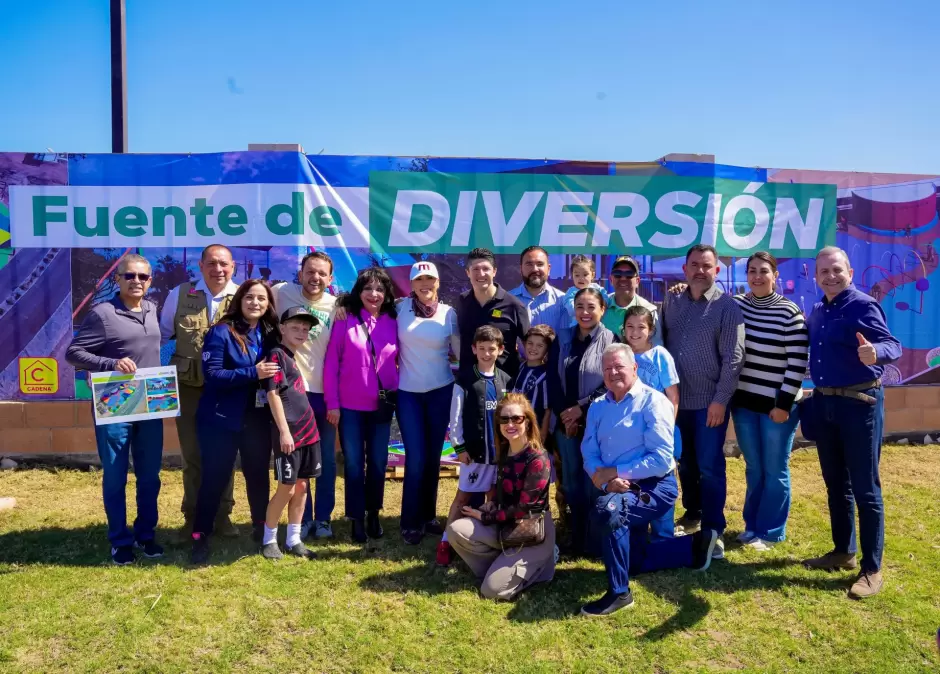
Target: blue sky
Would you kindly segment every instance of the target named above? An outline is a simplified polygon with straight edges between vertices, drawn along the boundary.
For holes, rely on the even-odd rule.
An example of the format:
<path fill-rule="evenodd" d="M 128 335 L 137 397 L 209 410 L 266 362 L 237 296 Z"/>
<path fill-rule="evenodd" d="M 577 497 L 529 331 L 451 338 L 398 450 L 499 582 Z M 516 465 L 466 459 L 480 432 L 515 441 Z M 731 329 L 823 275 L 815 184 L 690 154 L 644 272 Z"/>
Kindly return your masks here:
<path fill-rule="evenodd" d="M 940 27 L 940 3 L 935 0 L 790 2 L 618 1 L 569 2 L 508 0 L 467 2 L 350 2 L 207 0 L 128 0 L 129 142 L 131 152 L 201 152 L 246 149 L 249 142 L 300 142 L 309 153 L 445 155 L 644 161 L 672 152 L 714 153 L 723 164 L 940 174 L 940 89 L 937 78 L 936 30 Z M 4 56 L 3 103 L 0 107 L 0 151 L 106 152 L 110 150 L 108 0 L 0 0 L 0 47 Z"/>

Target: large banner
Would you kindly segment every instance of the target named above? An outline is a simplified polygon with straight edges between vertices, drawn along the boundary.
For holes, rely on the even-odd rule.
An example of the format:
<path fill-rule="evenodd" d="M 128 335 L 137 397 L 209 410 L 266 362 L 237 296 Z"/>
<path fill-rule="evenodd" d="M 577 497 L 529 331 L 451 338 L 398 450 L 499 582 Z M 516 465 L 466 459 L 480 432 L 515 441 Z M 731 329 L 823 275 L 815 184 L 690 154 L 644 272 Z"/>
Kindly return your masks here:
<path fill-rule="evenodd" d="M 505 159 L 309 156 L 297 153 L 237 152 L 199 155 L 110 155 L 0 154 L 0 400 L 91 399 L 87 378 L 64 362 L 65 349 L 89 308 L 117 291 L 112 277 L 122 254 L 136 251 L 150 259 L 155 273 L 150 298 L 160 306 L 175 285 L 199 278 L 198 259 L 204 245 L 221 241 L 234 249 L 237 282 L 258 276 L 274 283 L 295 280 L 300 258 L 312 249 L 324 249 L 335 259 L 334 293 L 349 289 L 363 266 L 386 266 L 402 295 L 408 292 L 408 270 L 416 259 L 433 259 L 442 273 L 442 299 L 450 302 L 469 285 L 463 267 L 464 252 L 475 246 L 491 247 L 498 253 L 498 281 L 507 288 L 520 284 L 518 253 L 528 245 L 540 244 L 550 252 L 550 282 L 561 289 L 569 288 L 568 262 L 575 253 L 593 255 L 603 284 L 615 255 L 630 252 L 642 265 L 641 295 L 659 303 L 667 287 L 682 277 L 685 248 L 699 241 L 715 245 L 721 256 L 720 284 L 731 293 L 746 292 L 745 259 L 752 250 L 769 250 L 780 260 L 779 290 L 809 313 L 820 294 L 813 275 L 813 256 L 820 247 L 834 243 L 848 251 L 858 287 L 878 299 L 904 349 L 904 358 L 885 373 L 891 385 L 940 383 L 940 295 L 936 291 L 939 177 L 750 168 L 688 162 L 622 163 Z M 173 350 L 172 343 L 164 347 L 164 364 Z"/>

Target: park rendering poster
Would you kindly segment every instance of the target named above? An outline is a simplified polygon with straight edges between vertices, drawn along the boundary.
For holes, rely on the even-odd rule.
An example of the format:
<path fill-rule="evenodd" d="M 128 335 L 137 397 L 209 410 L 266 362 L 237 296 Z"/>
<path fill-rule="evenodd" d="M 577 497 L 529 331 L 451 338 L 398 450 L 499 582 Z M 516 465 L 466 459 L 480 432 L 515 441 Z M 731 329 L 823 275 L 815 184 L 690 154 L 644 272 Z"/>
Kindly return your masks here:
<path fill-rule="evenodd" d="M 177 386 L 177 374 L 175 366 L 153 368 L 141 368 L 131 374 L 116 372 L 90 373 L 90 385 L 96 425 L 105 425 L 127 421 L 139 421 L 180 416 L 180 404 Z"/>
<path fill-rule="evenodd" d="M 200 249 L 215 241 L 232 247 L 236 262 L 235 282 L 258 277 L 274 282 L 295 280 L 300 258 L 312 250 L 326 250 L 335 261 L 333 293 L 350 290 L 359 269 L 375 264 L 387 268 L 401 296 L 409 291 L 408 272 L 415 259 L 433 260 L 441 271 L 441 299 L 450 303 L 469 286 L 463 267 L 464 253 L 476 246 L 490 247 L 498 254 L 498 282 L 508 289 L 519 284 L 519 251 L 537 243 L 550 252 L 552 285 L 568 288 L 568 259 L 578 253 L 592 255 L 604 280 L 616 255 L 630 252 L 642 265 L 641 295 L 659 303 L 669 285 L 681 279 L 685 248 L 699 241 L 716 245 L 722 262 L 718 281 L 727 293 L 746 292 L 746 257 L 755 250 L 770 250 L 780 261 L 779 291 L 809 314 L 821 293 L 815 282 L 813 258 L 820 247 L 834 243 L 848 252 L 857 287 L 880 301 L 892 333 L 903 343 L 903 358 L 885 369 L 886 385 L 940 384 L 940 303 L 937 250 L 940 176 L 759 168 L 681 161 L 635 163 L 508 159 L 304 155 L 284 152 L 236 152 L 211 154 L 123 155 L 0 153 L 0 400 L 63 400 L 92 398 L 85 373 L 77 373 L 64 361 L 65 349 L 89 308 L 116 293 L 113 275 L 121 255 L 136 251 L 151 260 L 155 277 L 148 297 L 160 307 L 172 287 L 197 278 Z M 30 388 L 21 381 L 23 359 L 42 359 L 54 373 L 56 386 Z M 162 349 L 165 364 L 174 347 L 171 343 Z"/>

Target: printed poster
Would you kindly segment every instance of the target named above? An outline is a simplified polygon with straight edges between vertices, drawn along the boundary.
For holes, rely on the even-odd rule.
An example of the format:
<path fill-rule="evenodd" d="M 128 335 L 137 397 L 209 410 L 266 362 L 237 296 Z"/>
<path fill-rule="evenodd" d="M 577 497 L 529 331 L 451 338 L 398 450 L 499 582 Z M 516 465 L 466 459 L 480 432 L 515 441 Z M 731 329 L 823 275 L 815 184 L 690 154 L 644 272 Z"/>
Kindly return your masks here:
<path fill-rule="evenodd" d="M 167 367 L 142 368 L 131 374 L 116 372 L 90 373 L 90 378 L 96 425 L 105 425 L 123 422 L 141 421 L 179 416 L 180 410 L 176 366 Z"/>

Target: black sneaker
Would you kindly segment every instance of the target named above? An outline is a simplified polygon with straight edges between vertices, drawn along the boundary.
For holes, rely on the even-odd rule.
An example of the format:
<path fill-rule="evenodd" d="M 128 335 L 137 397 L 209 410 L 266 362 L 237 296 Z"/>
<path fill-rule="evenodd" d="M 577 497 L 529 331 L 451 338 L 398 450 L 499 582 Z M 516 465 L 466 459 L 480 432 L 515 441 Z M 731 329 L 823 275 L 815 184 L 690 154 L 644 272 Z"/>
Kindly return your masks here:
<path fill-rule="evenodd" d="M 705 529 L 697 532 L 692 535 L 693 554 L 692 568 L 703 572 L 709 568 L 718 538 L 718 532 L 711 529 Z"/>
<path fill-rule="evenodd" d="M 149 559 L 155 559 L 163 557 L 164 553 L 163 547 L 158 544 L 153 540 L 143 542 L 135 541 L 134 547 L 142 552 L 143 556 Z"/>
<path fill-rule="evenodd" d="M 207 538 L 204 534 L 198 533 L 193 533 L 193 541 L 190 558 L 191 565 L 203 565 L 207 564 L 209 556 L 209 543 Z"/>
<path fill-rule="evenodd" d="M 402 530 L 402 538 L 405 543 L 409 545 L 416 545 L 420 544 L 423 538 L 424 534 L 419 530 Z"/>
<path fill-rule="evenodd" d="M 428 535 L 439 536 L 443 535 L 446 527 L 442 525 L 439 520 L 435 518 L 425 524 L 424 533 Z"/>
<path fill-rule="evenodd" d="M 353 519 L 351 522 L 351 537 L 354 542 L 361 543 L 367 542 L 367 538 L 364 521 L 360 519 Z"/>
<path fill-rule="evenodd" d="M 309 560 L 316 559 L 317 555 L 302 543 L 297 543 L 287 549 L 288 554 Z"/>
<path fill-rule="evenodd" d="M 581 614 L 585 616 L 594 617 L 606 616 L 622 609 L 632 607 L 634 603 L 632 592 L 628 591 L 622 594 L 617 594 L 609 590 L 601 598 L 582 607 Z"/>
<path fill-rule="evenodd" d="M 374 539 L 379 539 L 383 537 L 384 533 L 380 520 L 378 511 L 371 511 L 367 513 L 366 524 L 366 529 L 368 537 Z"/>
<path fill-rule="evenodd" d="M 111 548 L 111 557 L 114 564 L 123 566 L 133 564 L 136 560 L 132 547 L 133 546 L 127 545 L 126 546 L 114 547 Z"/>
<path fill-rule="evenodd" d="M 274 541 L 261 547 L 261 555 L 265 558 L 274 561 L 282 559 L 283 555 L 276 541 Z"/>

